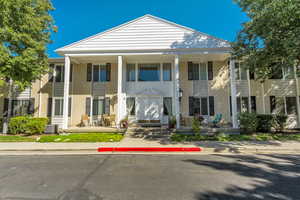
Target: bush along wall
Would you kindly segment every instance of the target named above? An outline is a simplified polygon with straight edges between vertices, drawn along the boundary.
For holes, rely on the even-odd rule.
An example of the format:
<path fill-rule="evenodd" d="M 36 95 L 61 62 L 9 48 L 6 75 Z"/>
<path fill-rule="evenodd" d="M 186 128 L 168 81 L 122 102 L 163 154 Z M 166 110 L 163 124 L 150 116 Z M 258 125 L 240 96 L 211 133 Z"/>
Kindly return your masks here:
<path fill-rule="evenodd" d="M 240 124 L 240 128 L 246 133 L 260 132 L 267 133 L 271 132 L 272 130 L 273 129 L 277 131 L 283 131 L 288 117 L 285 115 L 279 115 L 265 114 L 245 113 L 241 113 L 239 116 Z"/>
<path fill-rule="evenodd" d="M 9 133 L 12 134 L 26 134 L 28 135 L 41 134 L 45 132 L 46 125 L 48 124 L 48 118 L 38 118 L 27 116 L 17 116 L 19 117 L 14 117 L 10 119 L 9 124 Z"/>

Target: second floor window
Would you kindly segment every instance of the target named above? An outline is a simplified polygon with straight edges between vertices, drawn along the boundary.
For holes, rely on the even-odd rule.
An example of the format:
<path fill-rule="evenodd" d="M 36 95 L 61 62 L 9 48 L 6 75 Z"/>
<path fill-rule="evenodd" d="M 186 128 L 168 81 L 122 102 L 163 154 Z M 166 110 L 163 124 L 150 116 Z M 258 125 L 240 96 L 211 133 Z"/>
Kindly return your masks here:
<path fill-rule="evenodd" d="M 163 80 L 166 81 L 171 81 L 172 79 L 172 67 L 171 63 L 163 63 Z"/>
<path fill-rule="evenodd" d="M 206 63 L 198 63 L 188 62 L 188 80 L 213 80 L 213 63 L 214 62 L 210 61 Z"/>
<path fill-rule="evenodd" d="M 126 67 L 127 76 L 126 74 L 127 78 L 127 81 L 135 81 L 136 79 L 136 73 L 135 64 L 127 64 L 127 69 Z"/>
<path fill-rule="evenodd" d="M 97 65 L 93 65 L 93 81 L 96 82 L 106 82 L 110 81 L 110 79 L 111 67 L 109 63 L 105 64 Z"/>
<path fill-rule="evenodd" d="M 55 68 L 55 82 L 64 82 L 64 67 L 61 65 L 56 65 Z"/>

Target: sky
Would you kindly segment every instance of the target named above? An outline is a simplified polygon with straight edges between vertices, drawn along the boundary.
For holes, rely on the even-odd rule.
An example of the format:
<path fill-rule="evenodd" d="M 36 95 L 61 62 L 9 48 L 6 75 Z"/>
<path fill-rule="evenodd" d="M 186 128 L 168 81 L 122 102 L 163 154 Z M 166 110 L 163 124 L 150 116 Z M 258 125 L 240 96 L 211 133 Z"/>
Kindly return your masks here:
<path fill-rule="evenodd" d="M 247 17 L 235 3 L 231 0 L 52 0 L 52 3 L 55 8 L 51 13 L 55 21 L 55 25 L 58 26 L 58 32 L 51 35 L 52 42 L 48 47 L 48 53 L 50 57 L 59 57 L 53 50 L 114 27 L 144 15 L 149 14 L 171 21 L 226 40 L 231 41 L 235 39 L 237 33 L 241 28 L 242 23 L 247 22 Z"/>

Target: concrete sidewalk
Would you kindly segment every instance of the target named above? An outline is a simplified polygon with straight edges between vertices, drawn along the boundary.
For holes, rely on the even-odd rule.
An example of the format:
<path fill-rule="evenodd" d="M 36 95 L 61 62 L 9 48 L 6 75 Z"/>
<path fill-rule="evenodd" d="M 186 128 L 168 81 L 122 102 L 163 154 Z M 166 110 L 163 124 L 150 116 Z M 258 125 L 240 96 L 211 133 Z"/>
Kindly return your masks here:
<path fill-rule="evenodd" d="M 98 143 L 35 143 L 31 142 L 15 143 L 0 143 L 0 155 L 12 155 L 35 154 L 53 154 L 57 155 L 64 154 L 135 154 L 205 154 L 244 153 L 282 153 L 287 153 L 300 154 L 300 142 L 281 142 L 277 141 L 259 142 L 216 142 L 212 141 L 202 142 L 190 142 L 178 143 L 167 140 L 156 139 L 150 140 L 140 138 L 126 137 L 121 142 Z M 204 150 L 200 152 L 160 152 L 102 152 L 100 153 L 96 151 L 100 147 L 200 147 Z"/>

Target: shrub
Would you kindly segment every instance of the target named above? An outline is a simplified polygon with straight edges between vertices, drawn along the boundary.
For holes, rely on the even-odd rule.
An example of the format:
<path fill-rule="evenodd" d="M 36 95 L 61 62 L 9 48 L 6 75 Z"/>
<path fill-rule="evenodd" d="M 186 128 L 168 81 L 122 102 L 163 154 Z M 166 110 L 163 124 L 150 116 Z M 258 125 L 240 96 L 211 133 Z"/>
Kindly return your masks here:
<path fill-rule="evenodd" d="M 19 117 L 14 117 L 10 119 L 9 124 L 9 133 L 12 134 L 26 134 L 30 135 L 44 133 L 46 126 L 48 122 L 48 118 L 37 118 L 26 116 L 17 116 Z"/>
<path fill-rule="evenodd" d="M 169 126 L 170 130 L 171 128 L 175 128 L 176 124 L 176 117 L 174 116 L 170 116 L 169 119 Z"/>
<path fill-rule="evenodd" d="M 258 125 L 258 119 L 256 113 L 246 113 L 248 112 L 239 114 L 240 128 L 247 133 L 251 133 L 256 132 Z"/>
<path fill-rule="evenodd" d="M 276 115 L 274 116 L 274 120 L 273 129 L 274 127 L 276 131 L 278 131 L 282 132 L 284 129 L 285 128 L 288 117 L 289 116 L 283 115 Z"/>
<path fill-rule="evenodd" d="M 257 115 L 258 124 L 257 129 L 257 131 L 267 133 L 267 132 L 271 132 L 271 128 L 273 127 L 274 123 L 274 119 L 273 115 L 269 114 L 259 114 L 261 115 Z"/>
<path fill-rule="evenodd" d="M 200 122 L 199 118 L 194 117 L 192 123 L 192 128 L 194 133 L 196 134 L 200 134 L 200 130 L 201 130 L 200 126 Z"/>

